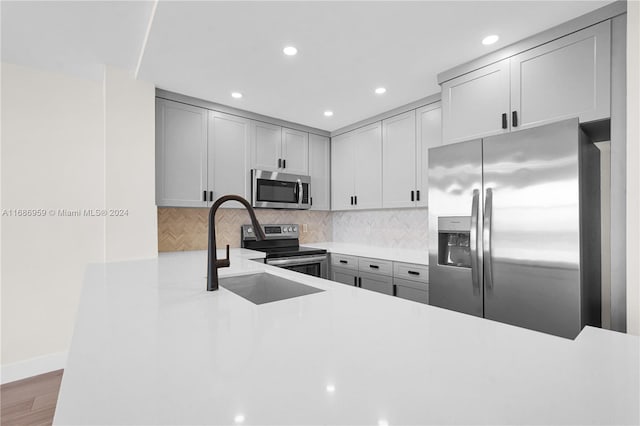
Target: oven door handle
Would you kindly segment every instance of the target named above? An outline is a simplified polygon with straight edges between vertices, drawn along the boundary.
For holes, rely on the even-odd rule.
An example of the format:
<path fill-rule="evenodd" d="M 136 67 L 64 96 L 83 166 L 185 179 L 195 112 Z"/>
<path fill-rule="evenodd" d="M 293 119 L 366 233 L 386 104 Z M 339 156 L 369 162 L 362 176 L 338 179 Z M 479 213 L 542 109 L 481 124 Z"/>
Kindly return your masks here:
<path fill-rule="evenodd" d="M 318 256 L 299 256 L 283 258 L 270 259 L 266 259 L 266 264 L 275 266 L 284 265 L 291 265 L 289 266 L 302 265 L 312 263 L 322 262 L 327 261 L 327 255 L 320 255 Z"/>

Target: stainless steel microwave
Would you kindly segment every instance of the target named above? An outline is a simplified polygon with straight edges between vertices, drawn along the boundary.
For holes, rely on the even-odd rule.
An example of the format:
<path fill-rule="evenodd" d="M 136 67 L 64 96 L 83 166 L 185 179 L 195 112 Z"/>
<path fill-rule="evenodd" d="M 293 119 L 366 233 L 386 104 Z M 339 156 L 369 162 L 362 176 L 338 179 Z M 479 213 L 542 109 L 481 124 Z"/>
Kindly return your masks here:
<path fill-rule="evenodd" d="M 309 209 L 310 205 L 309 196 L 310 176 L 302 175 L 298 175 L 253 169 L 251 172 L 252 176 L 251 182 L 252 206 L 256 208 L 299 209 Z"/>

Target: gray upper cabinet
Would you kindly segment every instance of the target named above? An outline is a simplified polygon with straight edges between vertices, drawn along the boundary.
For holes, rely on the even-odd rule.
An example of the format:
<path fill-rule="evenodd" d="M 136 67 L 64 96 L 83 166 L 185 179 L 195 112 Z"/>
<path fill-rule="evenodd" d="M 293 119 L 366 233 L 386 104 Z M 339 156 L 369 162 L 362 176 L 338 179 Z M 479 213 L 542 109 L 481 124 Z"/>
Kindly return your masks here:
<path fill-rule="evenodd" d="M 428 149 L 442 145 L 442 117 L 441 102 L 436 102 L 420 108 L 416 110 L 416 161 L 417 183 L 416 207 L 427 207 L 428 181 Z"/>
<path fill-rule="evenodd" d="M 330 210 L 330 142 L 328 137 L 320 136 L 313 134 L 309 134 L 309 174 L 311 178 L 310 194 L 311 210 Z"/>
<path fill-rule="evenodd" d="M 309 134 L 305 132 L 299 131 L 261 122 L 254 121 L 252 124 L 252 168 L 270 171 L 307 175 L 308 171 Z"/>
<path fill-rule="evenodd" d="M 382 129 L 381 122 L 377 122 L 332 138 L 331 149 L 331 206 L 333 210 L 372 209 L 382 207 Z"/>
<path fill-rule="evenodd" d="M 204 207 L 208 205 L 205 195 L 208 189 L 207 160 L 207 110 L 176 102 L 156 98 L 156 202 L 158 206 L 189 207 Z"/>
<path fill-rule="evenodd" d="M 309 175 L 309 165 L 308 161 L 309 155 L 309 133 L 286 128 L 282 128 L 282 146 L 281 150 L 282 166 L 281 171 L 292 174 Z"/>
<path fill-rule="evenodd" d="M 382 156 L 383 182 L 382 191 L 384 208 L 392 208 L 411 207 L 415 205 L 417 187 L 416 182 L 416 111 L 413 110 L 382 121 Z"/>
<path fill-rule="evenodd" d="M 611 21 L 605 21 L 599 24 L 574 33 L 515 56 L 510 59 L 511 67 L 511 94 L 512 128 L 516 129 L 532 127 L 567 118 L 578 116 L 581 123 L 610 117 Z M 513 122 L 514 112 L 518 122 Z"/>
<path fill-rule="evenodd" d="M 503 126 L 503 115 L 506 120 L 510 107 L 510 97 L 509 60 L 507 59 L 448 81 L 442 84 L 442 117 L 443 123 L 442 132 L 444 144 L 454 143 L 501 133 L 508 132 L 508 126 Z"/>
<path fill-rule="evenodd" d="M 215 111 L 209 111 L 208 152 L 208 188 L 213 194 L 212 200 L 215 200 L 221 196 L 231 194 L 241 196 L 248 199 L 250 192 L 250 175 L 248 169 L 250 158 L 249 152 L 250 130 L 250 120 L 244 118 L 222 113 Z M 224 203 L 223 207 L 241 207 L 240 204 Z"/>
<path fill-rule="evenodd" d="M 251 125 L 252 137 L 251 143 L 252 147 L 252 168 L 270 171 L 279 171 L 281 163 L 282 127 L 262 122 L 252 121 Z"/>
<path fill-rule="evenodd" d="M 356 154 L 352 159 L 352 163 L 355 167 L 356 171 L 355 176 L 355 209 L 370 209 L 382 207 L 382 138 L 381 123 L 378 122 L 359 129 L 355 130 L 354 138 L 356 142 Z"/>
<path fill-rule="evenodd" d="M 428 149 L 441 145 L 441 102 L 436 102 L 382 121 L 383 131 L 382 141 L 383 145 L 383 208 L 422 207 L 427 206 L 428 179 Z"/>
<path fill-rule="evenodd" d="M 600 23 L 442 83 L 442 132 L 444 144 L 459 142 L 540 125 L 572 117 L 578 117 L 581 122 L 609 118 L 610 111 L 611 22 L 605 21 Z"/>
<path fill-rule="evenodd" d="M 357 152 L 356 141 L 354 132 L 350 132 L 331 138 L 331 210 L 347 210 L 355 207 L 353 203 L 353 198 L 355 191 L 355 163 Z"/>

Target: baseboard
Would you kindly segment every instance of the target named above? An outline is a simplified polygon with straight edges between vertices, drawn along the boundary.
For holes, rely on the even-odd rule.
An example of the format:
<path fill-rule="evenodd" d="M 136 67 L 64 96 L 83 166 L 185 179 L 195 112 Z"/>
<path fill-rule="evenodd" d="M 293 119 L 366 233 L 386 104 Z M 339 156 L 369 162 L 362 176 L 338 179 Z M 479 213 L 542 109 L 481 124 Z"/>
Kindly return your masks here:
<path fill-rule="evenodd" d="M 23 379 L 37 375 L 65 368 L 67 359 L 67 352 L 58 352 L 17 362 L 3 365 L 1 367 L 1 383 L 3 384 Z"/>

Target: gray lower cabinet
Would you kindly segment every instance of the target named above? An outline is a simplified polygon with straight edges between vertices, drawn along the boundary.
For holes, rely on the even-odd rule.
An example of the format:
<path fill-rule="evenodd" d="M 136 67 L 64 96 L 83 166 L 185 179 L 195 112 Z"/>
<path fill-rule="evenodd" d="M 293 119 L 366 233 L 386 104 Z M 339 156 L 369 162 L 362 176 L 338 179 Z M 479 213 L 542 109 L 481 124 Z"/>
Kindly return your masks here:
<path fill-rule="evenodd" d="M 418 302 L 428 304 L 428 266 L 424 265 L 399 262 L 331 253 L 331 270 L 330 277 L 332 281 L 369 290 Z"/>
<path fill-rule="evenodd" d="M 429 299 L 428 294 L 428 284 L 424 284 L 398 278 L 394 278 L 393 282 L 396 290 L 396 296 L 401 298 L 418 302 L 428 304 Z"/>
<path fill-rule="evenodd" d="M 347 269 L 336 267 L 332 265 L 331 272 L 331 280 L 337 282 L 342 283 L 347 285 L 356 286 L 357 284 L 358 272 L 352 269 Z"/>
<path fill-rule="evenodd" d="M 428 294 L 428 266 L 415 264 L 394 262 L 394 276 L 393 283 L 395 287 L 395 292 L 396 296 L 405 299 L 428 304 L 429 299 Z"/>
<path fill-rule="evenodd" d="M 394 295 L 393 286 L 393 278 L 388 275 L 365 273 L 361 272 L 359 278 L 359 285 L 361 288 L 385 294 L 390 295 Z"/>

